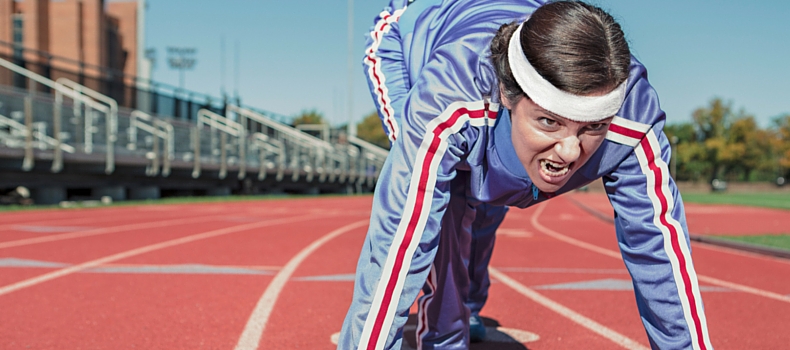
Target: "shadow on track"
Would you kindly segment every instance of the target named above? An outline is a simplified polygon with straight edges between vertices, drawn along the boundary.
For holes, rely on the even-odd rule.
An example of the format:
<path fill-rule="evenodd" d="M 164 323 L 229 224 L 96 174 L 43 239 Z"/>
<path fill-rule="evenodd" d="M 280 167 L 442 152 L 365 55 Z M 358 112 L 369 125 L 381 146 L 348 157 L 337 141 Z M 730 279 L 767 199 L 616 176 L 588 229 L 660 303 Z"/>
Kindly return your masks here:
<path fill-rule="evenodd" d="M 469 350 L 528 350 L 530 349 L 521 342 L 530 342 L 538 339 L 537 335 L 528 332 L 501 328 L 498 321 L 487 317 L 481 317 L 487 329 L 486 340 L 480 343 L 472 343 Z M 402 350 L 411 350 L 416 349 L 416 338 L 415 334 L 417 325 L 417 314 L 410 314 L 407 322 L 404 328 L 403 343 Z"/>

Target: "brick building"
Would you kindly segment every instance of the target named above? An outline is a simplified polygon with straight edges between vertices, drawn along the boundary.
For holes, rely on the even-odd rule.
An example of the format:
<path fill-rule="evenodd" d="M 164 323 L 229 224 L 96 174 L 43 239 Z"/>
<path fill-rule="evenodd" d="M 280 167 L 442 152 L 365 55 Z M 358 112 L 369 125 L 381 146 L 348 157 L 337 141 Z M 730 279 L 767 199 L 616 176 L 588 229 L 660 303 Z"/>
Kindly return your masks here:
<path fill-rule="evenodd" d="M 138 4 L 137 0 L 0 0 L 0 56 L 23 64 L 26 68 L 54 79 L 64 76 L 99 90 L 105 90 L 104 80 L 122 80 L 121 75 L 135 76 L 137 72 L 138 56 Z"/>

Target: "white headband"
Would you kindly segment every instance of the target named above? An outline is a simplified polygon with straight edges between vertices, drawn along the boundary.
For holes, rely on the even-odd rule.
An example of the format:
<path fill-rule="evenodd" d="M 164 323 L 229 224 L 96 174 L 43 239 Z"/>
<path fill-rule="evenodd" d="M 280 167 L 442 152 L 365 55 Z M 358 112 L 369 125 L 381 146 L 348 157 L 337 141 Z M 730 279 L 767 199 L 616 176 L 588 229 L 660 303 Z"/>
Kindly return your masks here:
<path fill-rule="evenodd" d="M 600 96 L 584 96 L 576 95 L 560 90 L 542 77 L 529 62 L 524 54 L 520 40 L 520 35 L 523 22 L 510 39 L 508 54 L 509 64 L 516 81 L 533 102 L 547 110 L 568 119 L 581 122 L 589 122 L 598 121 L 615 115 L 621 107 L 625 97 L 626 82 L 624 82 L 608 94 Z"/>

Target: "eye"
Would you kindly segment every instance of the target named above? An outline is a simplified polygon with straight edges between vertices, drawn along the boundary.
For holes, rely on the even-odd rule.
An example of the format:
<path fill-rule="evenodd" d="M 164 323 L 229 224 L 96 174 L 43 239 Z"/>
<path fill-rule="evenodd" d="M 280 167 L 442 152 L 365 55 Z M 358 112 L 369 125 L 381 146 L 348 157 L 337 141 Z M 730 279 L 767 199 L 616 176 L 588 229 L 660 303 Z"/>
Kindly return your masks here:
<path fill-rule="evenodd" d="M 607 129 L 609 123 L 591 123 L 586 126 L 586 129 L 591 132 L 599 132 L 603 131 Z"/>
<path fill-rule="evenodd" d="M 558 125 L 558 123 L 556 120 L 546 117 L 539 117 L 538 120 L 539 123 L 544 126 L 549 127 L 554 127 Z"/>

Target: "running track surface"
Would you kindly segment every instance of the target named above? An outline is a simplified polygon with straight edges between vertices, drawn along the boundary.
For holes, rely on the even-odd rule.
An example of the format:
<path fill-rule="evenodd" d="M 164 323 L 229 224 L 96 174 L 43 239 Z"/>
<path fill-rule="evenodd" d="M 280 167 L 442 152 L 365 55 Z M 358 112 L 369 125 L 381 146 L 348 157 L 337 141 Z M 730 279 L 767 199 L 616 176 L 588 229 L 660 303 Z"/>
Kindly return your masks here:
<path fill-rule="evenodd" d="M 352 294 L 355 265 L 370 215 L 371 196 L 356 196 L 191 204 L 149 205 L 83 209 L 12 212 L 0 214 L 0 349 L 334 349 L 331 338 L 339 329 Z M 604 214 L 612 212 L 602 194 L 572 193 L 527 210 L 511 209 L 499 232 L 492 262 L 494 281 L 483 315 L 493 341 L 474 345 L 471 349 L 643 349 L 649 346 L 636 309 L 628 275 L 619 255 L 612 225 L 574 204 L 579 202 Z M 790 343 L 790 261 L 699 244 L 691 244 L 713 345 L 719 349 L 785 349 Z M 721 206 L 686 205 L 691 232 L 699 234 L 743 234 L 786 233 L 790 227 L 790 211 Z M 413 344 L 407 324 L 405 348 Z"/>

